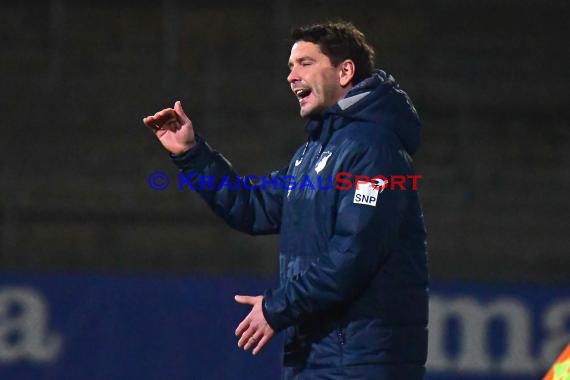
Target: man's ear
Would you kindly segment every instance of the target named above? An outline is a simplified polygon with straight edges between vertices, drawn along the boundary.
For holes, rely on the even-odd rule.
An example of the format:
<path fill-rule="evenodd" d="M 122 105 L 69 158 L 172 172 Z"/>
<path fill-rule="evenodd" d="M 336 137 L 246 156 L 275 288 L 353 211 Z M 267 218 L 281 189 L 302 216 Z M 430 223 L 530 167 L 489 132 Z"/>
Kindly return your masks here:
<path fill-rule="evenodd" d="M 355 65 L 353 61 L 348 58 L 339 64 L 339 83 L 341 87 L 345 87 L 349 85 L 354 77 L 355 73 Z"/>

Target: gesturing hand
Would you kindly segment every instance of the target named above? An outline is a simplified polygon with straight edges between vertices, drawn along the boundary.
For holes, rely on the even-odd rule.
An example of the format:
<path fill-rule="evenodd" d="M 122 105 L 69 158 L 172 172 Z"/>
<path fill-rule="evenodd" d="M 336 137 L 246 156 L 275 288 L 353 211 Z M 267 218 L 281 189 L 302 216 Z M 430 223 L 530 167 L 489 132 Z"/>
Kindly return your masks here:
<path fill-rule="evenodd" d="M 195 143 L 195 137 L 192 122 L 184 112 L 180 101 L 176 101 L 174 108 L 167 108 L 160 111 L 151 116 L 143 117 L 143 123 L 152 130 L 165 148 L 175 155 L 179 155 L 190 149 Z"/>
<path fill-rule="evenodd" d="M 238 343 L 238 347 L 248 350 L 255 346 L 252 352 L 253 355 L 256 355 L 274 335 L 274 331 L 269 325 L 265 319 L 262 309 L 263 296 L 248 296 L 236 295 L 235 300 L 239 303 L 253 306 L 250 312 L 242 322 L 240 323 L 235 332 L 236 336 L 240 337 Z"/>

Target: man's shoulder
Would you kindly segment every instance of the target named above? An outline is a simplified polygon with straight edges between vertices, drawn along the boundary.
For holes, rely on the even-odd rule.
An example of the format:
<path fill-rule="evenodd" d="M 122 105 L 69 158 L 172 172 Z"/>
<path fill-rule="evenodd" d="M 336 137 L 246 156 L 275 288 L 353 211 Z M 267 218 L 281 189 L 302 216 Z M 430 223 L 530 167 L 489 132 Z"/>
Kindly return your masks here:
<path fill-rule="evenodd" d="M 343 145 L 351 149 L 367 149 L 373 146 L 377 148 L 382 147 L 394 147 L 398 145 L 398 140 L 396 134 L 391 130 L 377 123 L 366 121 L 354 121 L 349 123 L 342 128 L 338 129 L 333 136 L 334 139 L 343 142 Z"/>

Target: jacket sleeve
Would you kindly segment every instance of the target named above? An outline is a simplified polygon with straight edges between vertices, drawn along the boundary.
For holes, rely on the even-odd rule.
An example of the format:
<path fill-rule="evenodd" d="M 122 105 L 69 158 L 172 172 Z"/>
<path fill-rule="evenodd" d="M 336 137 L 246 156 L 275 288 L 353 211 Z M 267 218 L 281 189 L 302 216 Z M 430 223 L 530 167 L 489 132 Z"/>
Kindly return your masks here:
<path fill-rule="evenodd" d="M 282 208 L 283 190 L 281 181 L 287 169 L 276 171 L 262 177 L 254 176 L 239 177 L 230 164 L 221 154 L 213 150 L 204 140 L 201 136 L 197 136 L 197 144 L 181 156 L 170 155 L 179 170 L 179 188 L 188 187 L 197 191 L 202 198 L 215 213 L 222 218 L 233 228 L 252 235 L 276 233 L 280 230 Z"/>
<path fill-rule="evenodd" d="M 406 160 L 394 145 L 385 144 L 381 146 L 368 147 L 360 149 L 360 153 L 354 154 L 342 164 L 346 171 L 352 174 L 352 188 L 348 190 L 338 190 L 333 234 L 328 241 L 327 250 L 304 272 L 300 275 L 288 280 L 278 288 L 266 291 L 264 297 L 263 310 L 265 318 L 274 330 L 279 331 L 312 315 L 329 311 L 350 302 L 364 291 L 389 255 L 390 248 L 397 239 L 398 229 L 405 212 L 407 202 L 406 191 L 401 190 L 396 186 L 392 191 L 389 183 L 385 190 L 378 194 L 376 206 L 354 203 L 355 189 L 353 180 L 355 175 L 365 175 L 371 178 L 380 174 L 388 178 L 395 174 L 406 175 L 411 170 Z"/>

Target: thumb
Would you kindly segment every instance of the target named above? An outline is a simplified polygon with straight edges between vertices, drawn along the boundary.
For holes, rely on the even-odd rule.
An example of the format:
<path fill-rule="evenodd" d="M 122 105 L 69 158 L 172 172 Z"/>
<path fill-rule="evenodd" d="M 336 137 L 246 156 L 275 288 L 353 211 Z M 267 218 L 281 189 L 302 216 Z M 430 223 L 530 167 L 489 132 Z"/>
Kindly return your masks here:
<path fill-rule="evenodd" d="M 188 116 L 185 113 L 182 107 L 182 105 L 180 101 L 176 101 L 174 107 L 174 109 L 177 115 L 182 122 L 183 123 L 184 123 L 189 120 Z"/>
<path fill-rule="evenodd" d="M 255 297 L 240 295 L 235 295 L 234 297 L 235 301 L 241 304 L 246 304 L 253 305 L 255 302 Z"/>

